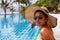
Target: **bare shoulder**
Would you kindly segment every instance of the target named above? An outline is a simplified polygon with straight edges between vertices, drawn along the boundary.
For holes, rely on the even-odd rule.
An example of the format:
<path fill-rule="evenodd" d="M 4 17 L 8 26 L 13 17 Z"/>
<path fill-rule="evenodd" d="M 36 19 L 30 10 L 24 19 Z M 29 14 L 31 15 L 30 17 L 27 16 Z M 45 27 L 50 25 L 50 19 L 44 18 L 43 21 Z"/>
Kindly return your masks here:
<path fill-rule="evenodd" d="M 47 28 L 42 28 L 41 31 L 41 35 L 43 39 L 48 40 L 54 40 L 54 37 L 52 31 Z"/>
<path fill-rule="evenodd" d="M 52 33 L 52 31 L 50 29 L 46 28 L 42 28 L 41 31 L 41 33 Z"/>

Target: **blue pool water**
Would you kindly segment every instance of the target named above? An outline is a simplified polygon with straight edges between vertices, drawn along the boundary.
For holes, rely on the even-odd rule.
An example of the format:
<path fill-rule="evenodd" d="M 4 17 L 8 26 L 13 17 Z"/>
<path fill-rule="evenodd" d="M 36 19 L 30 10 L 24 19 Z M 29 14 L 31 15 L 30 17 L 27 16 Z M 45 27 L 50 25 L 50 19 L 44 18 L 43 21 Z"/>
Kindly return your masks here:
<path fill-rule="evenodd" d="M 15 15 L 11 16 L 13 15 L 8 15 L 5 17 L 4 15 L 0 15 L 0 40 L 36 40 L 36 38 L 40 31 L 38 27 L 36 26 L 33 28 L 32 29 L 32 25 L 28 20 L 24 19 L 24 16 L 20 15 L 16 14 L 18 15 Z"/>

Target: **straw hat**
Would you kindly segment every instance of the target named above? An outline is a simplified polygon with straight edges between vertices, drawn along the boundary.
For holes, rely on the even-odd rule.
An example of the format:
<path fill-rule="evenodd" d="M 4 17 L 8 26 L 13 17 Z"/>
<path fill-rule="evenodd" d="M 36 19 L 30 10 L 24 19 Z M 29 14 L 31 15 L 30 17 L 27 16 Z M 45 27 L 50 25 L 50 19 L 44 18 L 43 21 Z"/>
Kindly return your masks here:
<path fill-rule="evenodd" d="M 48 15 L 48 19 L 47 24 L 52 28 L 56 27 L 57 23 L 57 18 L 53 17 L 54 16 L 49 15 L 49 10 L 45 7 L 32 6 L 29 6 L 25 11 L 25 19 L 29 20 L 32 24 L 35 24 L 34 19 L 34 13 L 36 10 L 40 10 L 44 12 Z"/>

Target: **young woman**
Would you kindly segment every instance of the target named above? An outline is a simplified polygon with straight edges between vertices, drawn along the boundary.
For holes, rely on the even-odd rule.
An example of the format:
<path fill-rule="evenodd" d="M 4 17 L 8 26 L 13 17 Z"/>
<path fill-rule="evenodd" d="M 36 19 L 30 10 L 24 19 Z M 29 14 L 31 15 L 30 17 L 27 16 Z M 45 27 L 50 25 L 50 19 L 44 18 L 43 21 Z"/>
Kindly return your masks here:
<path fill-rule="evenodd" d="M 48 11 L 46 10 L 36 10 L 34 14 L 34 18 L 36 25 L 40 27 L 40 33 L 37 38 L 36 40 L 55 40 L 52 29 L 51 28 L 47 23 L 48 19 L 48 14 L 47 16 Z"/>
<path fill-rule="evenodd" d="M 57 19 L 54 17 L 50 15 L 49 16 L 49 12 L 47 8 L 45 7 L 32 6 L 30 6 L 26 9 L 25 14 L 25 18 L 31 22 L 34 28 L 34 24 L 35 25 L 39 26 L 40 30 L 40 32 L 36 39 L 37 40 L 55 40 L 53 33 L 52 28 L 56 27 L 57 23 Z"/>

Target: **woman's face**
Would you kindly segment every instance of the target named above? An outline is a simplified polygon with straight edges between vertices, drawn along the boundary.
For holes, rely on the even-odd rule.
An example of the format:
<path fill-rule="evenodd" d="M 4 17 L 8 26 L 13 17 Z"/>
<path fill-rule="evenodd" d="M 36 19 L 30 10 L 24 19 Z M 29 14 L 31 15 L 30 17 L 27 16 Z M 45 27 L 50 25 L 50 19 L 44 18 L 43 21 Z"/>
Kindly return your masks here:
<path fill-rule="evenodd" d="M 42 12 L 36 12 L 35 16 L 34 17 L 35 21 L 37 26 L 41 26 L 45 25 L 45 24 L 47 20 L 47 17 L 46 19 Z"/>

